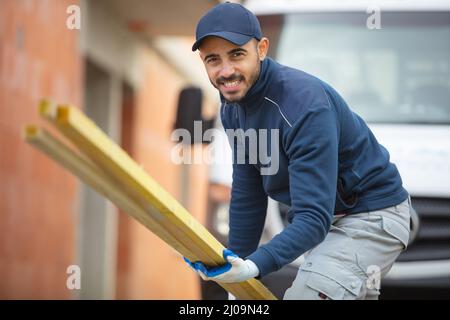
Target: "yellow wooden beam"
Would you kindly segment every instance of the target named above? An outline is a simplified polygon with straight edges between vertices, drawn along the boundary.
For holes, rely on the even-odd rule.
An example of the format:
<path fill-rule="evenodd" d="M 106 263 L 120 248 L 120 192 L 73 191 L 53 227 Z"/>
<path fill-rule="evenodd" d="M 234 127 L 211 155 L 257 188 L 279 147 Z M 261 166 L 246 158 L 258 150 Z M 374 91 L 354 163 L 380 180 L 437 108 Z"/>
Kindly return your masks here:
<path fill-rule="evenodd" d="M 39 107 L 38 111 L 40 116 L 53 123 L 54 123 L 55 119 L 56 119 L 57 107 L 55 103 L 52 100 L 48 99 L 42 99 L 39 103 Z"/>
<path fill-rule="evenodd" d="M 209 265 L 217 265 L 225 263 L 222 256 L 223 245 L 216 239 L 184 208 L 168 193 L 161 187 L 133 160 L 89 119 L 82 112 L 75 108 L 67 106 L 58 106 L 56 116 L 57 127 L 67 138 L 76 145 L 78 149 L 100 168 L 104 169 L 106 174 L 113 180 L 121 184 L 121 188 L 126 191 L 129 197 L 145 210 L 146 214 L 154 218 L 170 234 L 191 249 L 192 253 L 196 249 L 195 258 L 190 260 L 200 260 Z M 224 288 L 240 299 L 275 299 L 274 295 L 255 278 L 238 284 L 222 284 Z"/>
<path fill-rule="evenodd" d="M 33 125 L 27 125 L 24 130 L 24 139 L 29 143 L 45 154 L 77 177 L 83 182 L 113 202 L 119 208 L 137 220 L 151 231 L 158 235 L 161 239 L 170 244 L 177 251 L 190 259 L 196 258 L 189 249 L 171 235 L 162 227 L 151 218 L 143 209 L 138 206 L 125 194 L 120 189 L 115 182 L 111 181 L 109 177 L 104 174 L 100 168 L 84 157 L 65 145 L 43 128 L 40 128 Z"/>
<path fill-rule="evenodd" d="M 116 183 L 111 181 L 107 176 L 102 173 L 101 169 L 97 167 L 87 159 L 62 143 L 48 132 L 46 130 L 33 125 L 27 125 L 24 130 L 24 139 L 29 143 L 58 163 L 70 172 L 76 176 L 83 182 L 91 187 L 102 195 L 111 200 L 114 204 L 146 227 L 178 252 L 189 259 L 195 260 L 198 255 L 194 253 L 182 243 L 170 234 L 149 215 L 118 188 Z M 243 288 L 233 288 L 229 290 L 236 292 L 237 296 L 246 297 L 248 295 Z"/>
<path fill-rule="evenodd" d="M 138 215 L 134 217 L 145 226 L 157 235 L 176 250 L 184 255 L 189 259 L 194 259 L 191 257 L 196 257 L 202 254 L 197 246 L 193 246 L 189 240 L 182 234 L 170 231 L 175 227 L 171 226 L 161 226 L 159 214 L 154 212 L 154 208 L 147 208 L 147 213 L 143 208 L 136 204 L 140 211 Z M 39 108 L 39 114 L 53 125 L 57 126 L 56 118 L 57 110 L 56 104 L 55 104 L 50 100 L 44 99 L 40 101 Z M 101 193 L 106 187 L 121 186 L 122 183 L 113 179 L 110 175 L 101 174 L 96 181 L 105 181 L 101 184 L 98 183 L 92 187 Z M 88 164 L 94 167 L 96 166 L 88 159 L 79 155 L 87 165 Z M 94 170 L 90 172 L 96 172 L 100 174 L 103 170 L 98 167 Z M 176 248 L 184 247 L 187 250 L 181 251 Z M 141 222 L 143 216 L 145 215 L 146 223 Z M 121 209 L 120 202 L 118 204 L 110 198 Z M 123 190 L 118 189 L 117 191 L 123 194 Z M 84 180 L 84 177 L 78 175 L 81 180 Z M 125 197 L 129 198 L 129 195 L 124 194 Z M 134 202 L 130 198 L 129 201 Z M 133 212 L 137 212 L 135 209 Z"/>
<path fill-rule="evenodd" d="M 157 219 L 179 228 L 182 233 L 188 234 L 188 238 L 197 241 L 199 245 L 205 249 L 206 263 L 217 265 L 223 263 L 222 253 L 223 245 L 216 239 L 196 220 L 168 193 L 146 174 L 144 170 L 88 118 L 83 115 L 78 109 L 71 107 L 59 107 L 57 111 L 57 121 L 59 129 L 85 154 L 93 161 L 103 168 L 113 177 L 124 184 L 124 188 L 129 192 L 132 197 L 146 208 L 155 208 L 157 212 Z"/>

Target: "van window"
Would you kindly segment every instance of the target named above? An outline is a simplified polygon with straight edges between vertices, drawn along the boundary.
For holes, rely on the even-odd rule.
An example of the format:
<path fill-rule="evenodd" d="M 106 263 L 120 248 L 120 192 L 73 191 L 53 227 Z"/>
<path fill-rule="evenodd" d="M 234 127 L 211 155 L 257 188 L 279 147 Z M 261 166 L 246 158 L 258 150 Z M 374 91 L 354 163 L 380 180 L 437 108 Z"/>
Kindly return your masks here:
<path fill-rule="evenodd" d="M 276 43 L 276 58 L 280 63 L 300 69 L 316 76 L 335 87 L 348 103 L 351 108 L 368 122 L 377 123 L 405 123 L 450 124 L 450 12 L 381 12 L 381 29 L 369 29 L 366 22 L 370 15 L 365 13 L 313 13 L 291 14 L 284 17 L 279 38 Z"/>

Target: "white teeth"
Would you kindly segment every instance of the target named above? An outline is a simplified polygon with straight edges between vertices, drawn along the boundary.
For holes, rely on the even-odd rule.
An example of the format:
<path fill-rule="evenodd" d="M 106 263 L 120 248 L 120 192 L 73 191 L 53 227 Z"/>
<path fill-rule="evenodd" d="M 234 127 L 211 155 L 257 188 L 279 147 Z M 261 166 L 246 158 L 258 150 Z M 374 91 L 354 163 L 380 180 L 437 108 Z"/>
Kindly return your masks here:
<path fill-rule="evenodd" d="M 240 81 L 238 80 L 231 82 L 226 82 L 223 84 L 227 87 L 233 87 L 238 85 Z"/>

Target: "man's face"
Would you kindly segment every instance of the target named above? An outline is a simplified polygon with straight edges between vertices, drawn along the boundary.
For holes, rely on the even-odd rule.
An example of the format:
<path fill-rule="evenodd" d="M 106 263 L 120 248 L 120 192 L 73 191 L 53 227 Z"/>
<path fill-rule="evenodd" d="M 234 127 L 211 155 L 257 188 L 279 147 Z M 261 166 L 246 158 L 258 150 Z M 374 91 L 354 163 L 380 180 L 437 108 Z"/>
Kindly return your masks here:
<path fill-rule="evenodd" d="M 253 39 L 241 47 L 219 37 L 211 36 L 203 40 L 200 49 L 200 56 L 205 66 L 210 80 L 213 86 L 218 89 L 225 99 L 231 102 L 236 102 L 241 100 L 258 78 L 260 70 L 260 61 L 265 57 L 261 57 L 258 41 Z"/>

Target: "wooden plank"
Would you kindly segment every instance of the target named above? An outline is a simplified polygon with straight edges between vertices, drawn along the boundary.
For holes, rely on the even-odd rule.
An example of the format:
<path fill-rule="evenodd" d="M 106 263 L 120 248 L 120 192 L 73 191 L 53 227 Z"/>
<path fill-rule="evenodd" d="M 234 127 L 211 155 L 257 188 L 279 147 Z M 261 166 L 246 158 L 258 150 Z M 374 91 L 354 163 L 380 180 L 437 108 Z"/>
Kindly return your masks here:
<path fill-rule="evenodd" d="M 160 213 L 159 218 L 161 222 L 168 222 L 168 224 L 177 226 L 182 233 L 188 233 L 190 238 L 205 250 L 205 262 L 213 265 L 224 263 L 221 253 L 224 246 L 216 239 L 199 223 L 168 193 L 162 188 L 114 142 L 89 119 L 82 114 L 78 109 L 70 107 L 59 107 L 57 111 L 57 121 L 59 129 L 85 154 L 93 161 L 103 168 L 116 180 L 121 182 L 133 198 L 145 208 L 154 208 Z"/>
<path fill-rule="evenodd" d="M 150 215 L 171 235 L 187 246 L 193 252 L 196 248 L 193 260 L 200 260 L 209 265 L 216 265 L 225 263 L 222 256 L 223 245 L 216 239 L 196 220 L 169 194 L 162 188 L 116 144 L 112 141 L 89 119 L 82 114 L 78 109 L 67 106 L 60 106 L 57 110 L 57 126 L 59 130 L 99 167 L 104 168 L 113 181 L 120 182 L 122 189 L 128 191 L 128 196 L 144 210 L 146 215 Z M 252 279 L 238 284 L 220 284 L 239 299 L 276 299 L 271 292 L 256 279 Z M 170 240 L 166 242 L 170 245 Z"/>
<path fill-rule="evenodd" d="M 110 200 L 118 207 L 137 220 L 167 243 L 170 243 L 173 248 L 181 254 L 191 259 L 195 258 L 191 251 L 184 246 L 181 242 L 174 238 L 150 216 L 144 210 L 138 206 L 125 194 L 118 188 L 116 183 L 112 181 L 94 164 L 84 157 L 65 145 L 44 129 L 31 125 L 27 125 L 24 130 L 24 139 L 77 177 L 83 182 Z"/>
<path fill-rule="evenodd" d="M 143 224 L 148 228 L 155 233 L 167 243 L 177 250 L 177 247 L 184 246 L 189 252 L 186 256 L 189 260 L 193 255 L 198 256 L 202 254 L 197 246 L 193 245 L 185 235 L 175 232 L 169 231 L 174 228 L 171 224 L 164 227 L 159 224 L 160 217 L 158 213 L 155 213 L 155 208 L 146 208 L 150 215 L 144 211 L 140 213 L 141 217 L 143 213 L 147 216 L 147 221 L 150 225 Z M 51 100 L 41 100 L 39 107 L 39 114 L 53 125 L 57 126 L 56 119 L 56 106 Z M 103 175 L 103 179 L 109 178 L 107 184 L 114 185 L 121 185 L 121 182 L 113 180 L 111 176 Z M 150 227 L 156 224 L 160 232 L 158 233 L 151 229 Z M 102 171 L 99 167 L 98 170 Z"/>

